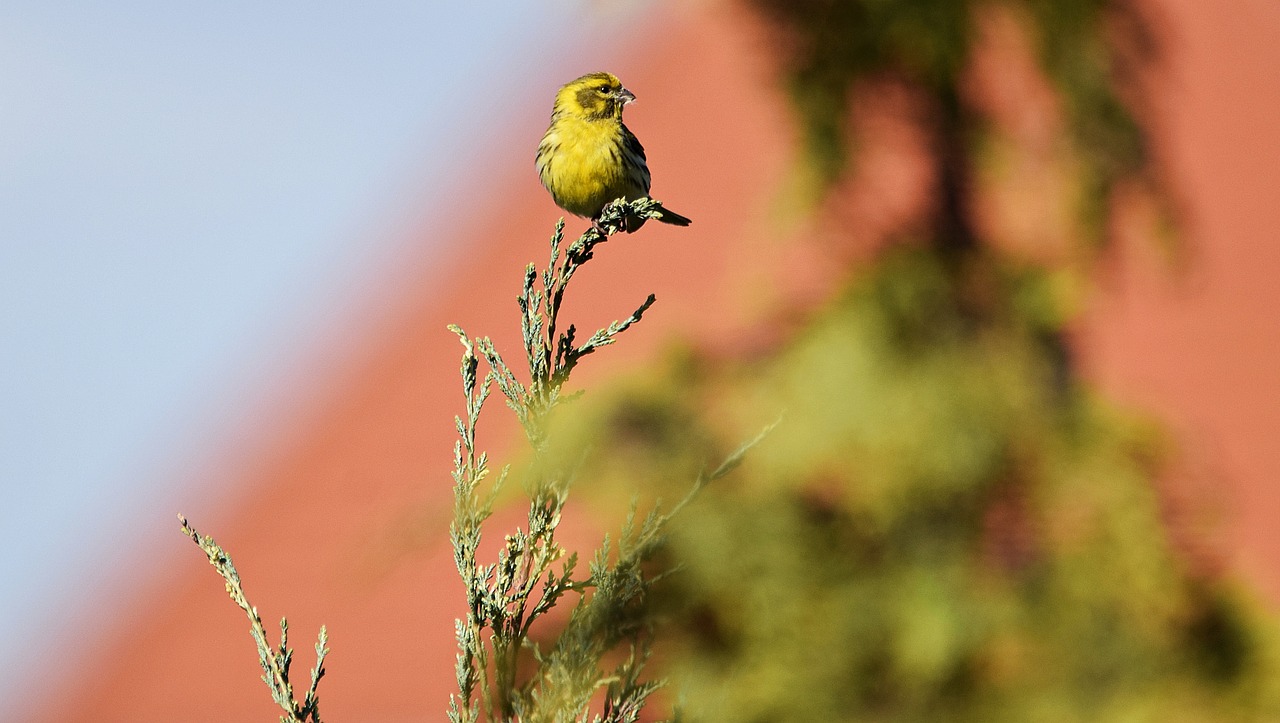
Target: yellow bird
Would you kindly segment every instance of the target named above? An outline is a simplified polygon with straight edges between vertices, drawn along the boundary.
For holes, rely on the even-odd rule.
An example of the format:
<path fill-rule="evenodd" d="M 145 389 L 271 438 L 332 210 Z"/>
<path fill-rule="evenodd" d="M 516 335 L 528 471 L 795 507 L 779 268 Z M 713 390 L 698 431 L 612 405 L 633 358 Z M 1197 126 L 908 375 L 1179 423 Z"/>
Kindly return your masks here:
<path fill-rule="evenodd" d="M 648 196 L 651 180 L 643 147 L 622 121 L 623 107 L 636 99 L 613 74 L 598 72 L 585 75 L 566 84 L 557 92 L 549 127 L 539 145 L 535 161 L 540 179 L 558 206 L 573 214 L 596 221 L 606 204 L 620 198 L 630 201 Z M 692 220 L 663 208 L 658 221 L 686 227 Z M 645 218 L 626 218 L 623 228 L 629 233 L 638 229 L 645 223 Z"/>

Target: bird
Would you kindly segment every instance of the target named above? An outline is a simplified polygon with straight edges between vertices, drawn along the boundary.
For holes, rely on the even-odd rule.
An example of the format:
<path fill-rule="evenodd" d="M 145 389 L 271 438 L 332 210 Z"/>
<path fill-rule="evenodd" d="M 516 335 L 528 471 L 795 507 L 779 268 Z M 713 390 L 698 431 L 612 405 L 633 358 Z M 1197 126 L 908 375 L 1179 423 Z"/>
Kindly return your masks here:
<path fill-rule="evenodd" d="M 652 181 L 643 146 L 622 121 L 623 108 L 637 98 L 614 75 L 606 72 L 594 72 L 582 76 L 562 86 L 556 94 L 549 127 L 540 142 L 536 156 L 536 166 L 541 182 L 559 207 L 575 215 L 590 219 L 597 230 L 603 233 L 598 220 L 605 206 L 619 198 L 629 201 L 648 197 Z M 659 206 L 657 220 L 677 226 L 689 226 L 691 219 Z M 623 220 L 623 229 L 629 233 L 639 229 L 647 219 L 629 216 Z"/>

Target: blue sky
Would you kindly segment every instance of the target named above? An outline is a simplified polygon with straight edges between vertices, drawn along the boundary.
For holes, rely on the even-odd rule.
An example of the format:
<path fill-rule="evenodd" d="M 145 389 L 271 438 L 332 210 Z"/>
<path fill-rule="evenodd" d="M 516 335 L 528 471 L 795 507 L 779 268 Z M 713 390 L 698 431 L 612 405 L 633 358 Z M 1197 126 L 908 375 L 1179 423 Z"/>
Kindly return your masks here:
<path fill-rule="evenodd" d="M 622 26 L 620 16 L 586 15 L 576 3 L 270 2 L 225 1 L 220 3 L 11 1 L 0 6 L 0 480 L 0 687 L 0 699 L 10 700 L 52 655 L 69 653 L 82 629 L 52 623 L 98 595 L 104 612 L 127 601 L 120 590 L 146 569 L 117 556 L 144 547 L 155 522 L 140 517 L 184 493 L 166 485 L 199 480 L 199 474 L 173 474 L 225 437 L 301 365 L 335 313 L 360 313 L 358 299 L 389 266 L 408 226 L 441 210 L 490 147 L 474 148 L 457 140 L 499 132 L 504 110 L 544 104 L 533 81 L 568 63 L 594 29 Z"/>

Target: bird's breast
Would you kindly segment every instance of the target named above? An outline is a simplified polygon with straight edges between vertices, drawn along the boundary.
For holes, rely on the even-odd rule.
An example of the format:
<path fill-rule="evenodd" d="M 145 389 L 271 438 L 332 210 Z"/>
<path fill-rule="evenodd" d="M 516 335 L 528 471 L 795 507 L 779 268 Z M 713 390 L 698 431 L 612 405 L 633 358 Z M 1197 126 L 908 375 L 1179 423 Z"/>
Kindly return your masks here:
<path fill-rule="evenodd" d="M 554 122 L 540 144 L 538 155 L 538 170 L 542 183 L 561 207 L 575 214 L 587 217 L 594 217 L 605 204 L 619 197 L 628 196 L 630 190 L 626 179 L 621 146 L 622 135 L 621 126 L 615 123 L 592 122 L 566 118 Z"/>

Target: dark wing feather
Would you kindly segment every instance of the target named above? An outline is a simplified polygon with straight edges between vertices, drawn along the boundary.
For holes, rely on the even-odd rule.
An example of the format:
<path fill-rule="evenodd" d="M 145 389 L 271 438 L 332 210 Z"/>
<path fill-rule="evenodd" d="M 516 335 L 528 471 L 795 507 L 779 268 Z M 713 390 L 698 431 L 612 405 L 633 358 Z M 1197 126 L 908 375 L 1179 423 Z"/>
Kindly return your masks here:
<path fill-rule="evenodd" d="M 642 145 L 633 133 L 623 123 L 622 128 L 622 145 L 629 175 L 639 182 L 645 195 L 649 193 L 651 182 L 651 178 L 644 149 Z"/>

